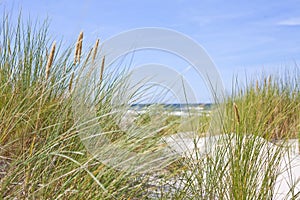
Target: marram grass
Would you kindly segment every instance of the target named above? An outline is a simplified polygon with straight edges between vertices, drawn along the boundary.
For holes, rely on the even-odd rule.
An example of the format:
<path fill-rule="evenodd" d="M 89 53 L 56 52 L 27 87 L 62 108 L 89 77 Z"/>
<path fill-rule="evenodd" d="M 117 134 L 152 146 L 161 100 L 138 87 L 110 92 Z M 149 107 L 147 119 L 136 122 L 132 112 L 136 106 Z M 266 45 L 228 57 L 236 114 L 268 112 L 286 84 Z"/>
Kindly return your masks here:
<path fill-rule="evenodd" d="M 96 58 L 100 43 L 98 39 L 89 52 L 83 49 L 83 32 L 80 33 L 74 47 L 64 48 L 60 42 L 55 43 L 48 36 L 48 26 L 46 22 L 38 28 L 33 28 L 32 24 L 23 25 L 21 17 L 16 25 L 4 15 L 0 32 L 0 157 L 0 184 L 1 198 L 6 199 L 203 199 L 272 199 L 274 195 L 274 185 L 277 175 L 278 163 L 281 158 L 282 150 L 273 151 L 273 157 L 260 157 L 259 153 L 265 148 L 266 142 L 257 139 L 263 137 L 270 141 L 292 137 L 299 137 L 299 115 L 300 111 L 299 80 L 299 72 L 297 67 L 296 73 L 286 74 L 287 78 L 275 77 L 259 80 L 253 85 L 249 84 L 244 88 L 237 88 L 236 93 L 225 101 L 226 106 L 221 131 L 229 137 L 224 137 L 225 145 L 215 148 L 214 156 L 197 154 L 196 158 L 182 158 L 160 170 L 143 174 L 137 174 L 112 168 L 94 157 L 85 147 L 80 136 L 88 129 L 100 124 L 108 139 L 116 145 L 128 145 L 134 152 L 146 152 L 158 148 L 155 142 L 166 136 L 185 130 L 195 131 L 200 134 L 206 132 L 210 117 L 185 121 L 172 116 L 159 116 L 161 121 L 153 122 L 153 111 L 142 116 L 135 121 L 136 126 L 125 131 L 118 126 L 119 113 L 115 112 L 112 106 L 113 93 L 126 83 L 126 72 L 121 77 L 113 71 L 108 74 L 104 58 Z M 73 102 L 76 98 L 74 90 L 78 87 L 80 77 L 85 68 L 91 65 L 99 68 L 99 77 L 95 83 L 97 116 L 89 121 L 74 117 Z M 151 133 L 150 136 L 130 137 L 144 132 Z M 244 142 L 246 133 L 255 134 Z M 152 119 L 146 117 L 151 113 Z"/>

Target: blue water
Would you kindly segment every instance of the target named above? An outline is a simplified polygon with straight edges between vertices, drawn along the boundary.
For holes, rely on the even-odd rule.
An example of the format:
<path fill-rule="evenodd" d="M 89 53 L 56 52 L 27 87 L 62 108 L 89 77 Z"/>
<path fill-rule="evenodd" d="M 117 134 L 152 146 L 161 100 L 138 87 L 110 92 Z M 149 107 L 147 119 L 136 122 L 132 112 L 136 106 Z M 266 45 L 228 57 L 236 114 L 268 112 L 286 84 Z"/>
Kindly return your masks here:
<path fill-rule="evenodd" d="M 132 104 L 131 107 L 132 108 L 136 110 L 142 110 L 150 106 L 155 105 L 159 105 L 164 107 L 164 108 L 173 110 L 178 111 L 186 110 L 194 108 L 200 108 L 200 107 L 204 109 L 205 110 L 211 110 L 211 109 L 213 105 L 212 103 L 202 104 L 179 104 L 173 103 L 175 104 Z"/>

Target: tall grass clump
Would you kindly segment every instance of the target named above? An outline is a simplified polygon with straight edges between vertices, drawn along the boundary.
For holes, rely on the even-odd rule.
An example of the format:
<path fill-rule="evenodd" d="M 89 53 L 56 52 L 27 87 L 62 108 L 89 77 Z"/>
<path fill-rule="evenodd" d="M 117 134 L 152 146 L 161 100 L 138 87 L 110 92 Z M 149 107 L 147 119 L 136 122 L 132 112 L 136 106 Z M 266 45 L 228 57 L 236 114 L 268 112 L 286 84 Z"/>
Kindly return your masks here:
<path fill-rule="evenodd" d="M 105 68 L 105 57 L 98 59 L 100 48 L 98 39 L 93 47 L 87 47 L 89 51 L 85 51 L 83 31 L 80 33 L 74 47 L 64 47 L 63 42 L 55 41 L 48 37 L 48 23 L 30 22 L 24 23 L 20 14 L 17 22 L 11 20 L 6 14 L 1 20 L 2 24 L 0 31 L 0 86 L 1 90 L 0 99 L 0 154 L 1 162 L 0 191 L 3 199 L 102 199 L 141 199 L 147 197 L 148 177 L 134 174 L 131 170 L 121 170 L 99 160 L 99 156 L 86 147 L 85 136 L 89 142 L 103 141 L 88 133 L 92 130 L 97 130 L 95 134 L 102 132 L 108 143 L 98 147 L 103 155 L 108 152 L 109 159 L 113 160 L 114 151 L 113 147 L 124 147 L 136 153 L 145 152 L 159 148 L 150 138 L 155 138 L 159 131 L 156 125 L 129 128 L 125 131 L 119 126 L 121 117 L 124 112 L 122 105 L 114 107 L 113 100 L 115 92 L 124 90 L 125 70 L 119 73 Z M 84 115 L 88 109 L 76 115 L 81 108 L 86 109 L 85 104 L 92 103 L 94 115 L 90 118 Z M 86 74 L 90 68 L 99 69 L 96 74 Z M 80 94 L 87 94 L 85 101 L 78 101 Z M 125 159 L 130 168 L 131 161 Z M 141 133 L 145 133 L 140 137 L 135 137 Z M 82 87 L 82 82 L 88 84 Z M 139 158 L 143 159 L 142 153 Z M 148 132 L 149 136 L 144 135 Z"/>
<path fill-rule="evenodd" d="M 69 71 L 67 61 L 63 57 L 69 55 L 68 51 L 62 52 L 61 58 L 57 58 L 58 54 L 55 48 L 58 49 L 54 41 L 49 40 L 47 34 L 48 26 L 46 22 L 38 30 L 37 25 L 33 26 L 29 21 L 28 25 L 22 25 L 20 17 L 15 27 L 12 27 L 8 17 L 4 16 L 1 29 L 1 58 L 0 62 L 1 96 L 0 102 L 1 108 L 1 136 L 0 143 L 2 147 L 2 153 L 8 156 L 17 156 L 25 152 L 27 146 L 33 143 L 32 139 L 37 135 L 38 139 L 43 135 L 48 135 L 47 130 L 43 130 L 43 127 L 52 123 L 54 119 L 62 117 L 59 113 L 57 117 L 58 112 L 52 112 L 63 108 L 66 102 L 62 100 L 65 94 L 64 91 L 68 77 L 68 72 L 63 73 L 63 66 L 66 66 L 66 71 Z"/>
<path fill-rule="evenodd" d="M 5 164 L 3 171 L 4 176 L 1 180 L 1 193 L 3 198 L 20 198 L 29 197 L 36 189 L 37 185 L 42 183 L 52 158 L 48 157 L 50 145 L 53 151 L 62 144 L 62 139 L 55 149 L 54 145 L 58 138 L 64 137 L 64 133 L 72 127 L 72 119 L 69 111 L 70 101 L 66 96 L 66 90 L 69 80 L 70 72 L 77 67 L 72 66 L 68 58 L 71 53 L 71 49 L 60 50 L 61 44 L 56 43 L 48 37 L 48 24 L 46 21 L 42 24 L 29 22 L 24 25 L 20 16 L 17 22 L 10 21 L 9 15 L 4 15 L 1 21 L 2 23 L 0 31 L 1 40 L 0 65 L 1 92 L 0 101 L 0 142 L 1 150 L 0 154 Z"/>
<path fill-rule="evenodd" d="M 234 96 L 227 101 L 227 115 L 231 120 L 226 121 L 226 129 L 235 132 L 239 131 L 240 132 L 256 134 L 269 140 L 275 140 L 291 138 L 298 138 L 300 129 L 300 84 L 300 74 L 299 67 L 295 66 L 293 70 L 286 70 L 282 73 L 277 75 L 262 76 L 261 78 L 250 83 L 244 88 L 237 86 L 234 90 Z"/>

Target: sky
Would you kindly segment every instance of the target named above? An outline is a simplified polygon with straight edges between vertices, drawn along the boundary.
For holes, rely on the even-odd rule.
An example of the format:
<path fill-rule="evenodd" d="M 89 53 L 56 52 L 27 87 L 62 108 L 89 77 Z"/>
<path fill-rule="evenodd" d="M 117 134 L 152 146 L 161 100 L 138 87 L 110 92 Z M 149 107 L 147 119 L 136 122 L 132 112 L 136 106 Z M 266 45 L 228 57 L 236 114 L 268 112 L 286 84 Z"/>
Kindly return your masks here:
<path fill-rule="evenodd" d="M 267 0 L 237 1 L 229 0 L 225 1 L 217 0 L 116 0 L 112 1 L 96 0 L 69 1 L 65 0 L 0 0 L 1 12 L 5 10 L 16 16 L 21 8 L 23 16 L 29 16 L 33 19 L 43 19 L 48 18 L 50 22 L 50 32 L 52 37 L 58 40 L 62 39 L 67 43 L 75 42 L 80 31 L 84 31 L 87 44 L 92 44 L 98 37 L 102 42 L 115 35 L 127 30 L 146 27 L 158 27 L 171 29 L 189 36 L 204 48 L 215 64 L 220 74 L 227 91 L 231 91 L 233 78 L 237 76 L 244 83 L 246 79 L 261 73 L 276 73 L 283 68 L 293 68 L 300 60 L 300 0 Z M 177 58 L 173 58 L 163 54 L 158 55 L 152 52 L 147 59 L 143 53 L 142 59 L 135 61 L 139 64 L 148 61 L 162 62 L 173 66 L 176 59 L 177 64 L 175 68 L 183 71 L 187 68 L 187 63 L 181 63 Z M 202 83 L 198 83 L 199 79 L 193 72 L 185 74 L 196 91 L 205 91 Z M 210 101 L 206 91 L 199 97 L 199 101 Z"/>

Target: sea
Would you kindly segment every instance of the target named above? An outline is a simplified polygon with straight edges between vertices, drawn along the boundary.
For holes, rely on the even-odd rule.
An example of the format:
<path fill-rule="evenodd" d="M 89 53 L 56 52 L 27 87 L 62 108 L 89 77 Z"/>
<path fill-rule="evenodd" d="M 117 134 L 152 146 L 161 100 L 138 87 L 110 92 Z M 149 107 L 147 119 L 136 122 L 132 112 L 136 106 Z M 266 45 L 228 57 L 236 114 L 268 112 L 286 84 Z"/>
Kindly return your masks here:
<path fill-rule="evenodd" d="M 159 107 L 165 110 L 165 112 L 169 114 L 169 115 L 178 116 L 186 116 L 197 115 L 202 116 L 204 115 L 209 116 L 215 104 L 209 103 L 203 103 L 183 104 L 178 103 L 164 104 L 157 103 L 153 104 L 154 103 L 150 104 L 145 103 L 147 104 L 131 104 L 131 106 L 129 110 L 127 110 L 131 113 L 142 114 L 147 112 L 149 108 Z"/>
<path fill-rule="evenodd" d="M 152 103 L 147 104 L 147 103 L 145 104 L 131 104 L 131 109 L 138 111 L 143 110 L 144 110 L 147 108 L 154 106 L 160 106 L 166 109 L 167 110 L 180 111 L 197 110 L 210 111 L 214 105 L 215 104 L 209 103 L 202 103 L 184 104 L 179 103 L 163 104 L 158 103 L 154 104 Z"/>

